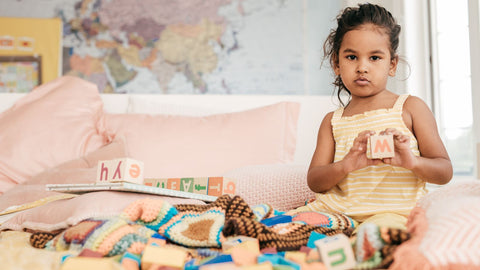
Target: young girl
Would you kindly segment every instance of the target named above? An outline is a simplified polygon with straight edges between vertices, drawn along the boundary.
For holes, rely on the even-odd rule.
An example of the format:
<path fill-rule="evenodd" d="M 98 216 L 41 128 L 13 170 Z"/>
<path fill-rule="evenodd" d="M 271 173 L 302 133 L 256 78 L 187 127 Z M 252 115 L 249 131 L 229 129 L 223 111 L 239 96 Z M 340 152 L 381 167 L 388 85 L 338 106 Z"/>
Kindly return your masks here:
<path fill-rule="evenodd" d="M 327 211 L 341 212 L 360 222 L 372 222 L 378 225 L 400 228 L 404 228 L 406 217 L 419 198 L 426 193 L 425 183 L 444 184 L 449 182 L 452 176 L 452 166 L 448 155 L 439 135 L 433 114 L 422 100 L 416 97 L 405 95 L 398 95 L 386 89 L 388 77 L 395 75 L 398 61 L 397 48 L 399 44 L 400 27 L 390 13 L 381 6 L 370 4 L 363 4 L 356 8 L 347 8 L 337 18 L 338 28 L 331 32 L 324 46 L 325 55 L 330 61 L 336 76 L 335 85 L 338 89 L 338 98 L 344 91 L 349 95 L 349 101 L 345 106 L 327 114 L 323 120 L 319 129 L 316 148 L 309 168 L 307 178 L 310 189 L 317 193 L 316 200 L 296 211 Z M 368 138 L 375 134 L 384 135 L 393 134 L 395 154 L 393 158 L 371 159 L 367 157 Z"/>

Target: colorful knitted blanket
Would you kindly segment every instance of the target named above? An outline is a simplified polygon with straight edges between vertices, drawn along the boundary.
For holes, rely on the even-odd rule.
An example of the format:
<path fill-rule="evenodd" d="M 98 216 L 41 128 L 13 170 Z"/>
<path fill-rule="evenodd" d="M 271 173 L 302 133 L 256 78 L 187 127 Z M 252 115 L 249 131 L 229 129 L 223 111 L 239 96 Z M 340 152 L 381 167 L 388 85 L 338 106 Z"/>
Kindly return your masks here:
<path fill-rule="evenodd" d="M 251 207 L 239 196 L 232 197 L 225 195 L 218 198 L 215 202 L 205 205 L 172 205 L 160 199 L 142 199 L 131 204 L 119 216 L 104 218 L 94 218 L 85 220 L 56 234 L 39 232 L 32 234 L 31 241 L 32 245 L 39 248 L 61 251 L 67 250 L 76 251 L 88 250 L 96 252 L 105 257 L 120 255 L 126 253 L 141 254 L 145 247 L 152 237 L 161 237 L 170 243 L 189 248 L 209 248 L 214 251 L 221 247 L 226 238 L 234 236 L 244 236 L 256 238 L 259 242 L 260 249 L 273 248 L 278 251 L 297 251 L 306 246 L 312 232 L 320 233 L 328 236 L 343 233 L 350 236 L 357 223 L 346 215 L 336 213 L 318 212 L 306 212 L 288 216 L 273 209 L 267 204 Z M 389 254 L 380 253 L 388 244 L 382 237 L 388 236 L 388 232 L 381 231 L 378 227 L 359 233 L 362 252 L 356 252 L 362 257 L 362 261 L 369 261 L 368 266 L 372 268 L 382 263 L 382 259 L 378 260 L 379 253 L 381 258 L 387 258 Z"/>

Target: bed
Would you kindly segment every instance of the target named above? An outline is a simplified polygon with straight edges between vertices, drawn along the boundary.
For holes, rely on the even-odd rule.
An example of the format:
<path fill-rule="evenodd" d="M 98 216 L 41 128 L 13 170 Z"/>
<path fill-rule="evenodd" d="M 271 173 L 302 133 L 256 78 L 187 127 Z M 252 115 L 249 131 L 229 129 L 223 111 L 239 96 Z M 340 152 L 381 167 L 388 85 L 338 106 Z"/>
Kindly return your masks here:
<path fill-rule="evenodd" d="M 79 78 L 66 76 L 41 86 L 28 94 L 1 94 L 0 105 L 0 210 L 0 242 L 2 269 L 56 269 L 72 267 L 87 267 L 91 262 L 99 269 L 160 269 L 158 264 L 147 262 L 152 246 L 178 248 L 167 251 L 180 258 L 181 264 L 168 266 L 186 269 L 238 269 L 245 267 L 300 269 L 323 269 L 318 252 L 311 242 L 313 235 L 346 235 L 354 248 L 355 266 L 364 268 L 387 267 L 391 269 L 475 269 L 480 268 L 480 186 L 478 181 L 463 181 L 439 188 L 422 199 L 411 213 L 404 240 L 397 242 L 385 238 L 383 232 L 393 232 L 387 228 L 375 228 L 352 235 L 355 224 L 346 217 L 329 213 L 313 213 L 288 219 L 284 213 L 302 205 L 315 197 L 306 184 L 306 173 L 315 145 L 317 130 L 324 115 L 337 107 L 332 96 L 274 96 L 100 94 L 94 85 Z M 92 183 L 96 181 L 98 161 L 128 157 L 145 162 L 145 179 L 231 179 L 235 185 L 216 194 L 218 198 L 213 204 L 196 199 L 112 191 L 101 191 L 78 194 L 47 191 L 46 184 L 69 184 Z M 257 254 L 254 248 L 224 250 L 229 243 L 242 236 L 257 243 Z M 380 235 L 377 247 L 366 235 Z M 126 241 L 119 231 L 128 231 L 130 241 Z M 101 232 L 109 236 L 108 241 L 100 239 Z"/>

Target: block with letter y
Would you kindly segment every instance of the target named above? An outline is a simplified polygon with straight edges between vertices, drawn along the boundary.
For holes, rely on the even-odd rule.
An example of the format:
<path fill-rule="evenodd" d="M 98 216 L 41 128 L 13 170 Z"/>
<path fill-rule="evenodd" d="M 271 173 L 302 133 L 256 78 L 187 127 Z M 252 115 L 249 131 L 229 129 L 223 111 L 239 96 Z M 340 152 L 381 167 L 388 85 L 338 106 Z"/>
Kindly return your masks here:
<path fill-rule="evenodd" d="M 117 182 L 129 182 L 139 184 L 143 184 L 144 178 L 143 174 L 144 170 L 144 166 L 143 162 L 134 159 L 128 158 L 118 158 L 120 159 L 104 160 L 98 162 L 97 175 L 96 183 Z"/>

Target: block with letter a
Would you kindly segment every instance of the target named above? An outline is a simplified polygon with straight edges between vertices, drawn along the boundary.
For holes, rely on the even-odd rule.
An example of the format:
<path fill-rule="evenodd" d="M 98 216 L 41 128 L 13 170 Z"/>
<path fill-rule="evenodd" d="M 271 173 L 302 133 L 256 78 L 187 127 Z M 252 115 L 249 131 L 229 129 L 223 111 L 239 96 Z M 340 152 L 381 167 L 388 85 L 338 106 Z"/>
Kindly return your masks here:
<path fill-rule="evenodd" d="M 394 148 L 393 135 L 375 135 L 370 137 L 369 136 L 370 146 L 370 155 L 372 159 L 377 159 L 394 157 Z"/>
<path fill-rule="evenodd" d="M 144 170 L 144 166 L 143 162 L 134 159 L 128 158 L 118 158 L 120 159 L 104 160 L 98 162 L 97 175 L 96 183 L 115 182 L 129 182 L 139 184 L 143 184 L 144 178 L 143 174 Z"/>

